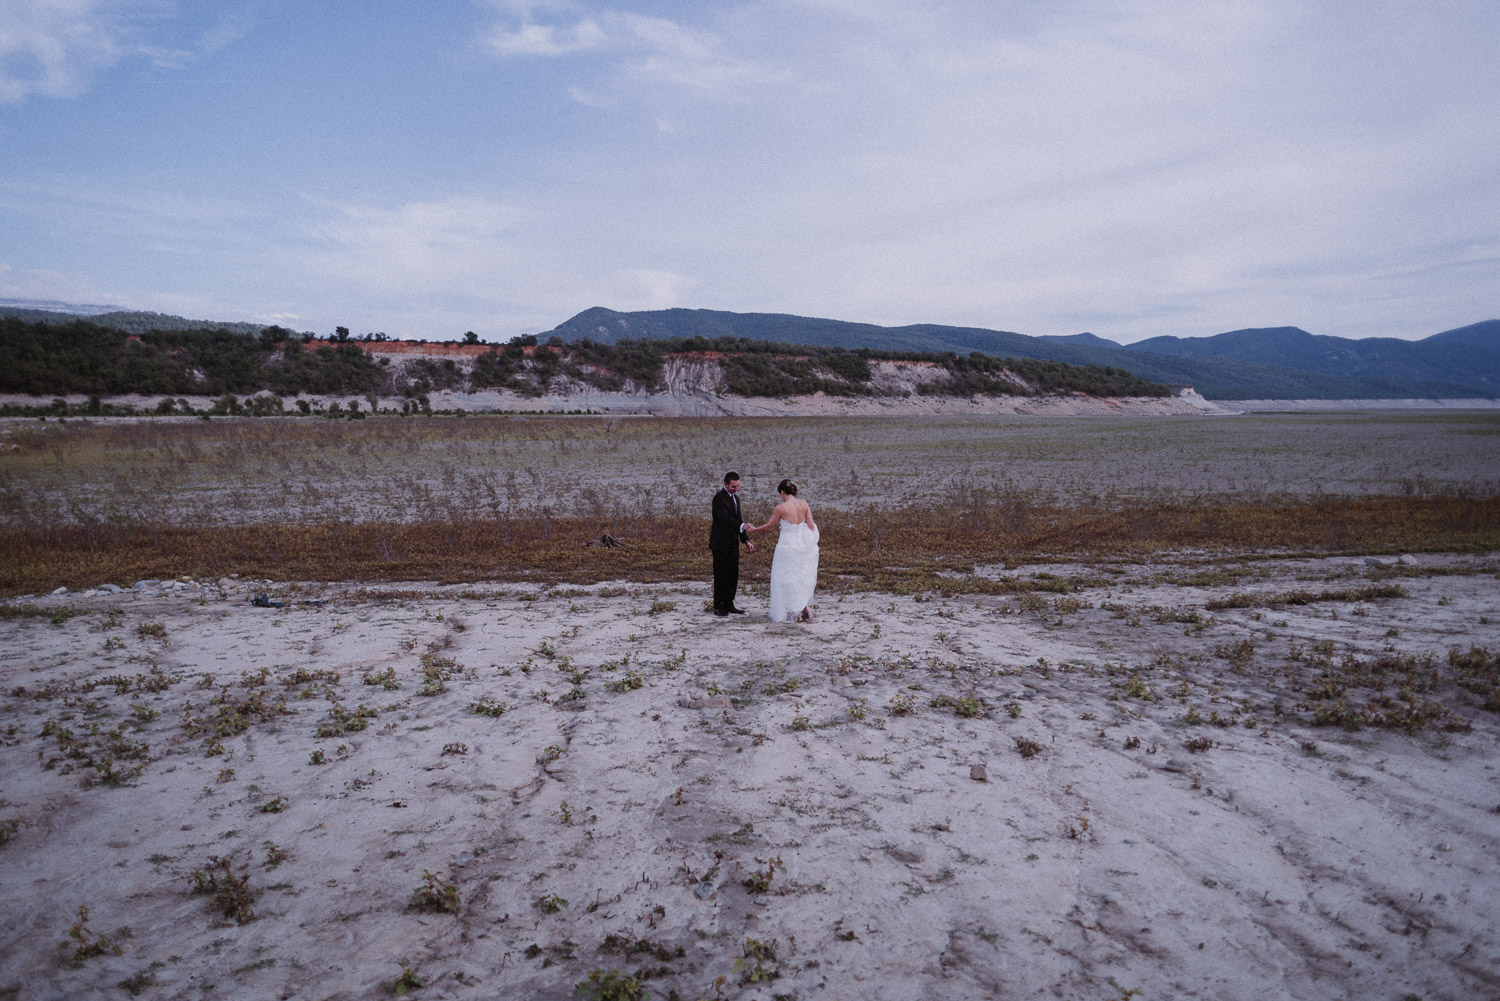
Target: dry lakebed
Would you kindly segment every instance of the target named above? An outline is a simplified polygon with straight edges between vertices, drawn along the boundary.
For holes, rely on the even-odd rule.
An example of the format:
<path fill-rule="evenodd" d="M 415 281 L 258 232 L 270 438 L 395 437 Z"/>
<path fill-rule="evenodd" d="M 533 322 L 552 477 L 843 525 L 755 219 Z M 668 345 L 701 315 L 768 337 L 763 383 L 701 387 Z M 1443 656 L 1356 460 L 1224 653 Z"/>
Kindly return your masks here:
<path fill-rule="evenodd" d="M 721 621 L 703 611 L 708 585 L 329 584 L 219 579 L 37 597 L 0 623 L 3 696 L 0 997 L 323 998 L 525 998 L 1476 998 L 1500 995 L 1499 791 L 1491 650 L 1500 650 L 1500 565 L 1480 554 L 1220 560 L 1185 554 L 1143 562 L 991 571 L 1091 575 L 1066 595 L 821 594 L 811 624 L 767 623 L 763 590 L 741 596 L 753 614 Z"/>

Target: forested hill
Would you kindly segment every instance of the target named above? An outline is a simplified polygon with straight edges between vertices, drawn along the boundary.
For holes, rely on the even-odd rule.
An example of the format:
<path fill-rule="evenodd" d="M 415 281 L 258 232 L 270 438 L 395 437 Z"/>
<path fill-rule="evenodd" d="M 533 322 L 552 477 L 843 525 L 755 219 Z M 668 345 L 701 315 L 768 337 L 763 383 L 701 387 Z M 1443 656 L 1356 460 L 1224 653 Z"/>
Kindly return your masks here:
<path fill-rule="evenodd" d="M 879 372 L 882 362 L 923 369 L 914 391 L 930 395 L 1039 395 L 1077 392 L 1102 397 L 1162 397 L 1172 390 L 1112 366 L 1075 366 L 1037 359 L 1000 359 L 980 354 L 855 350 L 733 338 L 629 339 L 610 344 L 588 341 L 539 345 L 535 336 L 517 338 L 505 345 L 483 344 L 474 337 L 444 344 L 382 340 L 321 341 L 273 326 L 252 334 L 229 329 L 150 330 L 137 335 L 79 318 L 65 324 L 33 322 L 13 316 L 0 318 L 0 393 L 46 396 L 73 394 L 116 395 L 320 394 L 417 396 L 436 390 L 500 389 L 532 397 L 591 388 L 606 391 L 664 389 L 673 363 L 711 367 L 710 390 L 747 396 L 792 396 L 821 392 L 844 397 L 900 393 Z"/>
<path fill-rule="evenodd" d="M 272 392 L 291 395 L 298 393 L 360 393 L 380 387 L 384 376 L 378 363 L 355 343 L 328 344 L 308 351 L 301 339 L 278 327 L 260 328 L 253 334 L 230 329 L 152 330 L 138 335 L 80 318 L 68 323 L 36 322 L 9 316 L 0 318 L 0 355 L 6 362 L 0 369 L 0 392 L 42 396 L 72 394 L 204 394 Z"/>
<path fill-rule="evenodd" d="M 1123 346 L 1088 333 L 1058 337 L 1034 337 L 1007 331 L 923 324 L 892 327 L 789 315 L 678 309 L 622 313 L 596 306 L 540 336 L 611 343 L 623 338 L 737 337 L 815 345 L 965 353 L 979 351 L 992 356 L 1043 359 L 1078 365 L 1124 368 L 1145 379 L 1173 385 L 1190 385 L 1208 399 L 1500 398 L 1500 321 L 1487 321 L 1413 341 L 1385 338 L 1355 339 L 1317 336 L 1294 327 L 1242 330 L 1201 338 L 1162 337 Z"/>
<path fill-rule="evenodd" d="M 220 322 L 190 319 L 179 316 L 148 311 L 126 311 L 111 307 L 73 306 L 57 303 L 68 310 L 0 304 L 0 317 L 12 317 L 30 322 L 57 325 L 66 325 L 83 318 L 97 325 L 111 328 L 134 334 L 142 334 L 152 330 L 163 331 L 174 330 L 185 331 L 209 329 L 224 330 L 253 335 L 258 334 L 267 325 L 244 322 Z"/>

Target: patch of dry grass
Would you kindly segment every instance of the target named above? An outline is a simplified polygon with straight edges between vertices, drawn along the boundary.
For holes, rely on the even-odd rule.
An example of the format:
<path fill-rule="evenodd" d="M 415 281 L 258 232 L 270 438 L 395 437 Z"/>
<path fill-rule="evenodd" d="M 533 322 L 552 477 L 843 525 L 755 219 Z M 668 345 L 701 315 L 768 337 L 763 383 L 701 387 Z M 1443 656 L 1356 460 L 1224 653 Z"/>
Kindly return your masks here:
<path fill-rule="evenodd" d="M 540 583 L 591 583 L 603 580 L 671 581 L 701 578 L 705 573 L 707 524 L 675 517 L 627 516 L 605 520 L 530 516 L 511 519 L 234 525 L 104 524 L 0 527 L 0 593 L 17 594 L 157 577 L 241 575 L 282 579 L 373 581 L 522 578 Z M 978 564 L 1079 557 L 1141 557 L 1172 550 L 1351 552 L 1474 551 L 1500 547 L 1500 498 L 1432 497 L 1340 498 L 1315 501 L 1284 501 L 1062 505 L 1036 502 L 1022 496 L 891 510 L 823 511 L 819 518 L 824 534 L 820 572 L 823 586 L 907 592 L 924 589 L 993 593 L 1068 588 L 1037 581 L 995 580 L 973 575 Z M 742 578 L 754 582 L 768 574 L 769 556 L 758 553 L 743 560 Z M 606 531 L 626 541 L 617 549 L 586 545 Z"/>

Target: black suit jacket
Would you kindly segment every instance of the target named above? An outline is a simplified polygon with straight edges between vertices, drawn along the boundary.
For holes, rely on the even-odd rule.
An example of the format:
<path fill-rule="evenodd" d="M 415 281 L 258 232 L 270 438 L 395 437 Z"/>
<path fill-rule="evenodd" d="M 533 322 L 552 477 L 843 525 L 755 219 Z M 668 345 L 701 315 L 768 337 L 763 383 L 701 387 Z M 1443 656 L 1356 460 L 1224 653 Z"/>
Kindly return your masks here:
<path fill-rule="evenodd" d="M 736 549 L 740 542 L 749 543 L 748 534 L 740 530 L 743 518 L 736 505 L 736 498 L 725 489 L 721 488 L 714 496 L 712 504 L 712 521 L 709 542 L 710 550 Z"/>

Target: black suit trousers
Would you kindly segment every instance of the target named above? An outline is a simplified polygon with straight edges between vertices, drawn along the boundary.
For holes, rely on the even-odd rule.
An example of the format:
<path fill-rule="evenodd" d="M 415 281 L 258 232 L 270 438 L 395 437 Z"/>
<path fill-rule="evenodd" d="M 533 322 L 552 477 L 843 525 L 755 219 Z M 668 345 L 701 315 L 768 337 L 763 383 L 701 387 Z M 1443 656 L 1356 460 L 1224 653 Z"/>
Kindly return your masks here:
<path fill-rule="evenodd" d="M 712 554 L 714 583 L 713 602 L 715 610 L 728 611 L 733 605 L 738 583 L 739 553 L 737 541 L 734 545 L 714 548 Z"/>

